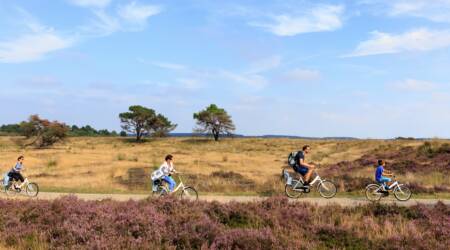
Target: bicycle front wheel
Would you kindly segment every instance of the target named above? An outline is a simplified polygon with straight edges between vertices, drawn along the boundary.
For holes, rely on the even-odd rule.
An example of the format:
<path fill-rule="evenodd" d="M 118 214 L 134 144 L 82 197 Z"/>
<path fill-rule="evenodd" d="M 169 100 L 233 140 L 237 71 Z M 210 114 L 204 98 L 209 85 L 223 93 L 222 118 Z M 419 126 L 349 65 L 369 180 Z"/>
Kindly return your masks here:
<path fill-rule="evenodd" d="M 186 200 L 197 201 L 198 199 L 198 193 L 194 188 L 190 187 L 185 187 L 187 188 L 184 188 L 180 195 L 181 199 Z"/>
<path fill-rule="evenodd" d="M 406 186 L 404 185 L 400 185 L 396 187 L 393 192 L 396 199 L 400 201 L 406 201 L 410 199 L 412 194 L 411 190 Z"/>
<path fill-rule="evenodd" d="M 380 192 L 381 188 L 381 186 L 377 184 L 371 184 L 366 187 L 366 189 L 365 194 L 367 199 L 370 201 L 374 202 L 375 201 L 379 201 L 381 198 L 383 194 L 383 193 Z"/>
<path fill-rule="evenodd" d="M 39 192 L 39 188 L 38 184 L 34 183 L 29 183 L 26 187 L 26 194 L 30 197 L 35 197 L 37 196 Z"/>
<path fill-rule="evenodd" d="M 290 198 L 299 198 L 302 194 L 303 192 L 298 191 L 293 188 L 294 185 L 290 185 L 286 184 L 285 187 L 285 194 Z"/>
<path fill-rule="evenodd" d="M 333 182 L 326 180 L 322 182 L 321 182 L 318 187 L 318 190 L 321 196 L 328 199 L 332 198 L 336 195 L 337 191 L 337 187 L 336 186 Z"/>

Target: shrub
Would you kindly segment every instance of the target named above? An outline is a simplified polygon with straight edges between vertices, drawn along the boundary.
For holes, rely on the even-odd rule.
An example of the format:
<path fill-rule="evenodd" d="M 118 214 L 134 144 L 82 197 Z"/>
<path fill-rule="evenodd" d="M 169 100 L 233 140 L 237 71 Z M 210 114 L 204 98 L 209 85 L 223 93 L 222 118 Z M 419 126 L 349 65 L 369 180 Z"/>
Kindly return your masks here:
<path fill-rule="evenodd" d="M 120 154 L 117 154 L 116 158 L 118 161 L 122 161 L 126 160 L 126 155 L 122 153 L 118 153 Z"/>
<path fill-rule="evenodd" d="M 53 158 L 51 160 L 50 158 L 47 162 L 47 167 L 52 168 L 50 167 L 54 167 L 58 165 L 58 160 Z"/>
<path fill-rule="evenodd" d="M 433 206 L 416 205 L 412 207 L 403 207 L 377 204 L 344 208 L 336 205 L 319 207 L 314 204 L 290 202 L 284 197 L 274 197 L 260 202 L 238 203 L 234 202 L 225 204 L 217 203 L 180 201 L 172 197 L 139 201 L 116 202 L 111 200 L 95 201 L 84 201 L 70 196 L 52 201 L 40 200 L 0 200 L 0 239 L 6 247 L 17 249 L 34 249 L 39 246 L 45 249 L 280 249 L 413 249 L 447 249 L 450 236 L 450 206 L 440 203 Z"/>
<path fill-rule="evenodd" d="M 32 115 L 27 122 L 22 122 L 20 126 L 23 135 L 30 139 L 32 141 L 24 146 L 34 145 L 40 148 L 50 146 L 57 142 L 61 141 L 67 136 L 68 128 L 65 124 L 57 121 L 52 122 L 46 119 L 42 119 L 37 115 Z"/>

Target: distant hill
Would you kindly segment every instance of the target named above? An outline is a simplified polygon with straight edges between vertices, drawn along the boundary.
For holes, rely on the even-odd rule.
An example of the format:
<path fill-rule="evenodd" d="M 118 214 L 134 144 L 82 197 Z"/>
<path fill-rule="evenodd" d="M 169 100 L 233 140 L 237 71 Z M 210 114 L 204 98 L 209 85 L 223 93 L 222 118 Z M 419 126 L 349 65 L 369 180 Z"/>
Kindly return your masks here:
<path fill-rule="evenodd" d="M 360 138 L 350 137 L 305 137 L 301 136 L 281 135 L 266 135 L 254 136 L 250 136 L 239 134 L 234 134 L 232 135 L 227 135 L 229 136 L 224 135 L 223 137 L 239 138 L 282 138 L 295 139 L 316 140 L 327 140 L 325 139 L 334 140 L 356 140 Z M 208 137 L 209 135 L 194 133 L 171 133 L 170 132 L 169 137 Z"/>

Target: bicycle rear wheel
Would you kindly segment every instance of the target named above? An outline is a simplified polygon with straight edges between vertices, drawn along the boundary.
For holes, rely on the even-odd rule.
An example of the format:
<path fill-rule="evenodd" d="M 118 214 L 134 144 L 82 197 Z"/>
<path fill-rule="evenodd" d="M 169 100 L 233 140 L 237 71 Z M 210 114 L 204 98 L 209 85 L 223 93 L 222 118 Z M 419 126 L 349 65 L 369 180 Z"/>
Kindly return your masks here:
<path fill-rule="evenodd" d="M 9 184 L 11 185 L 5 186 L 5 190 L 4 188 L 6 194 L 9 196 L 15 195 L 19 193 L 17 190 L 16 191 L 13 184 Z"/>
<path fill-rule="evenodd" d="M 198 199 L 198 192 L 192 187 L 185 187 L 181 193 L 180 197 L 182 198 L 180 199 L 186 200 L 197 201 Z"/>
<path fill-rule="evenodd" d="M 39 188 L 38 184 L 34 183 L 29 183 L 26 187 L 26 194 L 31 197 L 35 197 L 37 196 L 39 192 Z"/>
<path fill-rule="evenodd" d="M 336 185 L 333 182 L 326 180 L 322 182 L 321 182 L 318 187 L 318 190 L 321 196 L 328 199 L 332 198 L 336 195 L 337 191 Z"/>
<path fill-rule="evenodd" d="M 285 194 L 290 198 L 299 198 L 303 193 L 303 192 L 295 190 L 293 187 L 294 187 L 294 184 L 290 185 L 286 184 L 285 187 Z M 294 181 L 293 183 L 295 183 Z"/>
<path fill-rule="evenodd" d="M 402 184 L 396 187 L 393 192 L 396 199 L 400 201 L 406 201 L 410 199 L 412 194 L 411 190 L 406 186 Z"/>
<path fill-rule="evenodd" d="M 370 201 L 379 201 L 381 198 L 383 194 L 383 193 L 380 192 L 381 188 L 381 186 L 377 184 L 371 184 L 366 187 L 366 189 L 365 194 L 367 199 Z"/>

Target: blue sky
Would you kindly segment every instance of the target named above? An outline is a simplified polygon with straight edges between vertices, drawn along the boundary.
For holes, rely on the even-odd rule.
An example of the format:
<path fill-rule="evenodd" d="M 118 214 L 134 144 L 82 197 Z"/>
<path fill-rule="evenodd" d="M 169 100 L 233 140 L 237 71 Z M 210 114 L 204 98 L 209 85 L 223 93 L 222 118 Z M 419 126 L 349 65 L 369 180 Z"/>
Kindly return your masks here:
<path fill-rule="evenodd" d="M 430 137 L 450 137 L 450 0 L 371 0 L 349 1 L 217 1 L 195 0 L 173 1 L 88 0 L 34 1 L 19 0 L 15 1 L 0 0 L 0 124 L 18 122 L 33 114 L 78 125 L 90 124 L 97 128 L 120 129 L 118 114 L 127 110 L 128 106 L 138 104 L 153 108 L 178 124 L 177 132 L 190 132 L 195 125 L 192 114 L 213 102 L 226 109 L 233 117 L 238 133 L 251 135 L 272 134 L 284 134 L 310 136 L 355 136 L 365 138 L 387 138 L 399 136 Z"/>

